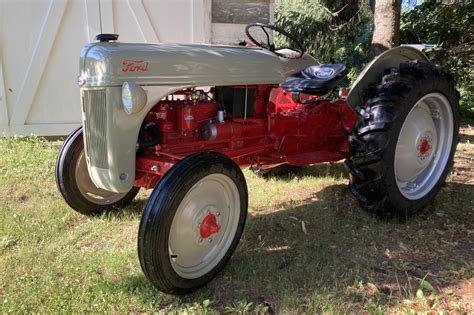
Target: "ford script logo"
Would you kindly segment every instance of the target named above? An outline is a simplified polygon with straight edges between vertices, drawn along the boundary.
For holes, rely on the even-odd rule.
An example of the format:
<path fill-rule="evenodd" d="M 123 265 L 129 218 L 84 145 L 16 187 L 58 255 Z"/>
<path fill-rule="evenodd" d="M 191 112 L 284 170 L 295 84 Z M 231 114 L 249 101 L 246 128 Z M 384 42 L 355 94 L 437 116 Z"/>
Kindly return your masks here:
<path fill-rule="evenodd" d="M 122 65 L 122 72 L 145 72 L 149 71 L 148 67 L 148 63 L 143 60 L 123 60 Z"/>

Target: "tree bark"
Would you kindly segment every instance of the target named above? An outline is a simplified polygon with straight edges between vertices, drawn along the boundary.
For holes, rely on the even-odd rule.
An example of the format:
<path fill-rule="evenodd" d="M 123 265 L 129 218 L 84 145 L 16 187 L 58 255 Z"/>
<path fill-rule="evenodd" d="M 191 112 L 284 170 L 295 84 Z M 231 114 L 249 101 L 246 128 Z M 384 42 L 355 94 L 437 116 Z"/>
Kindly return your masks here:
<path fill-rule="evenodd" d="M 374 27 L 372 40 L 370 49 L 369 50 L 369 58 L 371 59 L 388 49 L 399 45 L 400 35 L 400 24 L 401 4 L 401 0 L 375 0 L 374 21 Z"/>

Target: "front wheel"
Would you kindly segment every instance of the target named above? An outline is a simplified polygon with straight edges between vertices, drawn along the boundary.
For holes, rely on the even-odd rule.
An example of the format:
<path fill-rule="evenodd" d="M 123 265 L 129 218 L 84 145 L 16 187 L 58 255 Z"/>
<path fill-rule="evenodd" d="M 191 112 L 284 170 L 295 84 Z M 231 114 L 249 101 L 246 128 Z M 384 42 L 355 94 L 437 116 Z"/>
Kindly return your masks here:
<path fill-rule="evenodd" d="M 132 201 L 139 191 L 139 187 L 133 187 L 129 192 L 121 193 L 116 193 L 101 189 L 95 186 L 90 177 L 87 168 L 82 128 L 78 128 L 70 134 L 63 144 L 58 155 L 55 171 L 57 186 L 64 199 L 71 208 L 84 215 L 99 215 L 105 212 L 114 210 L 125 207 Z"/>
<path fill-rule="evenodd" d="M 209 282 L 225 265 L 235 250 L 242 234 L 247 214 L 248 194 L 245 179 L 239 167 L 233 161 L 218 153 L 207 152 L 192 155 L 180 161 L 165 174 L 153 191 L 147 203 L 140 223 L 138 239 L 138 250 L 141 267 L 147 277 L 155 287 L 164 292 L 174 294 L 187 294 Z"/>
<path fill-rule="evenodd" d="M 452 164 L 458 137 L 459 121 L 458 94 L 454 87 L 454 82 L 440 67 L 432 64 L 414 61 L 401 64 L 400 69 L 389 69 L 377 87 L 372 91 L 373 95 L 359 111 L 360 117 L 352 138 L 352 149 L 350 161 L 351 177 L 350 189 L 364 208 L 382 214 L 396 215 L 406 217 L 420 211 L 432 200 L 444 182 Z"/>

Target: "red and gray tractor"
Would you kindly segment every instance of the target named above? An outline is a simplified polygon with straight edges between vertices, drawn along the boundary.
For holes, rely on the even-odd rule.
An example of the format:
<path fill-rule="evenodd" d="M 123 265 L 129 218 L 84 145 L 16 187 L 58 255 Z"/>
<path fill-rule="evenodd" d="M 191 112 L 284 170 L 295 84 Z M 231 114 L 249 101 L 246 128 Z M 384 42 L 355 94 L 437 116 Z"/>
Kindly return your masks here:
<path fill-rule="evenodd" d="M 97 37 L 99 41 L 85 46 L 81 52 L 78 82 L 81 91 L 82 127 L 71 133 L 61 148 L 56 167 L 56 178 L 60 192 L 71 208 L 85 215 L 99 215 L 107 211 L 115 211 L 128 205 L 142 188 L 152 190 L 143 212 L 138 233 L 138 253 L 143 272 L 156 288 L 168 293 L 187 294 L 206 284 L 226 265 L 237 246 L 245 225 L 248 205 L 248 190 L 241 167 L 249 167 L 260 173 L 328 162 L 344 161 L 350 175 L 349 190 L 362 207 L 374 213 L 407 217 L 422 210 L 436 195 L 448 175 L 456 148 L 459 127 L 458 96 L 453 79 L 437 65 L 430 63 L 423 52 L 408 46 L 397 47 L 384 52 L 367 65 L 350 89 L 341 89 L 337 98 L 336 88 L 344 81 L 349 70 L 344 64 L 320 64 L 289 34 L 275 26 L 255 23 L 247 26 L 246 33 L 253 45 L 237 46 L 119 43 L 115 34 L 102 34 Z M 294 49 L 275 47 L 271 34 L 278 33 L 294 43 Z M 254 30 L 265 32 L 264 41 L 255 39 Z"/>

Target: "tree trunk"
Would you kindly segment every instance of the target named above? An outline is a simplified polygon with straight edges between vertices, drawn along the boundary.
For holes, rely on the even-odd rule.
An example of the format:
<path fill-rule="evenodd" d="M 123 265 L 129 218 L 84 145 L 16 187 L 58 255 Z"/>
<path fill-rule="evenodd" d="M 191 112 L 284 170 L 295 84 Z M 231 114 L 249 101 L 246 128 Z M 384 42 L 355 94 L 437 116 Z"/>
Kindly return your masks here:
<path fill-rule="evenodd" d="M 371 59 L 388 49 L 399 45 L 400 31 L 401 0 L 375 0 L 374 21 L 374 27 L 372 41 L 369 53 L 369 58 Z"/>

